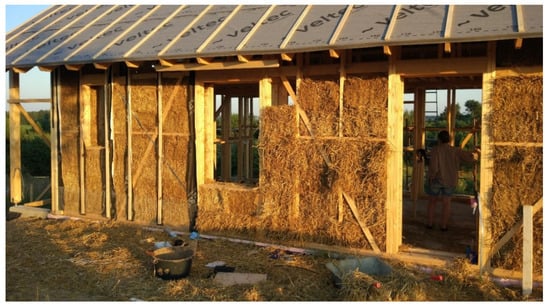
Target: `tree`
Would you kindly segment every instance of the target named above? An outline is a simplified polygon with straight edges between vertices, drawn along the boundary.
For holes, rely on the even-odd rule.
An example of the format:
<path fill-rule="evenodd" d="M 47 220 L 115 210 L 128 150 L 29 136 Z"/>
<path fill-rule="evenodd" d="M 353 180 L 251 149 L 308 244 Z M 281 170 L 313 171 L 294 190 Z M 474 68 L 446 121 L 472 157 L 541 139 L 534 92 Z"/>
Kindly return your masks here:
<path fill-rule="evenodd" d="M 472 117 L 478 121 L 481 119 L 481 103 L 475 100 L 469 100 L 465 102 L 465 106 L 467 110 Z"/>

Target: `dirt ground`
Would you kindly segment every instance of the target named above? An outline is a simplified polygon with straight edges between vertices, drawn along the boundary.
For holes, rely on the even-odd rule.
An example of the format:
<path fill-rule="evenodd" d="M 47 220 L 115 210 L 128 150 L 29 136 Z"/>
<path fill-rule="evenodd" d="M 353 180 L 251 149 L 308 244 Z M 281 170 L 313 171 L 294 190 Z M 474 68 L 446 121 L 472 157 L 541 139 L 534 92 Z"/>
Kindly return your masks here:
<path fill-rule="evenodd" d="M 333 275 L 325 265 L 353 255 L 340 254 L 338 258 L 306 252 L 293 252 L 272 246 L 260 246 L 250 243 L 239 243 L 220 238 L 191 240 L 188 234 L 174 237 L 169 232 L 153 228 L 124 223 L 83 220 L 26 218 L 9 215 L 6 227 L 6 301 L 369 301 L 542 301 L 542 288 L 535 288 L 531 296 L 523 296 L 519 287 L 504 287 L 493 282 L 490 277 L 472 276 L 462 272 L 468 263 L 466 259 L 458 259 L 444 268 L 422 267 L 384 259 L 393 271 L 388 275 L 370 275 L 355 271 L 344 276 L 342 287 L 335 286 Z M 198 242 L 189 276 L 176 280 L 164 280 L 154 275 L 153 261 L 148 251 L 153 250 L 156 242 L 175 242 L 178 238 L 186 242 Z M 267 280 L 254 284 L 241 284 L 224 286 L 215 281 L 214 270 L 205 265 L 217 261 L 223 261 L 236 272 L 266 274 Z"/>

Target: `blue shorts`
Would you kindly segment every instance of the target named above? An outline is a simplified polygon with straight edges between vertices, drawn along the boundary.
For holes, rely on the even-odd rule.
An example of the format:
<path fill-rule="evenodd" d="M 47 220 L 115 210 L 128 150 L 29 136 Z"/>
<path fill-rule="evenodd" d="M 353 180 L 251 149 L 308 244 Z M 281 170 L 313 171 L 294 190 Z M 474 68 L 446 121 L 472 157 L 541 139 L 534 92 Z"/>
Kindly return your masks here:
<path fill-rule="evenodd" d="M 428 183 L 426 184 L 425 189 L 426 193 L 432 196 L 452 196 L 454 192 L 455 188 L 453 187 L 446 187 L 439 183 L 440 182 L 434 181 L 436 182 Z"/>

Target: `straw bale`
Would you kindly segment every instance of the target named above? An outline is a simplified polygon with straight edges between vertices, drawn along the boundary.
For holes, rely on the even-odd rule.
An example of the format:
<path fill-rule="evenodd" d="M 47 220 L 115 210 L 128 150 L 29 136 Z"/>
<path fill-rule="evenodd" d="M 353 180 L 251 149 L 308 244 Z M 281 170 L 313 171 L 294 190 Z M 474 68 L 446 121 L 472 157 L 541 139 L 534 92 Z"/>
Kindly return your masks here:
<path fill-rule="evenodd" d="M 60 167 L 61 175 L 61 184 L 63 209 L 66 213 L 78 214 L 79 210 L 80 195 L 79 170 L 79 142 L 74 140 L 79 138 L 79 107 L 78 103 L 79 95 L 79 72 L 67 71 L 64 67 L 60 67 L 60 89 L 61 100 L 59 121 L 60 125 L 60 133 L 61 137 L 60 144 L 61 163 Z"/>
<path fill-rule="evenodd" d="M 522 220 L 522 205 L 534 205 L 542 196 L 542 161 L 543 153 L 541 147 L 524 147 L 523 143 L 542 143 L 543 139 L 542 128 L 542 77 L 536 76 L 516 76 L 496 79 L 494 83 L 492 110 L 489 118 L 493 124 L 493 138 L 495 142 L 505 142 L 513 144 L 509 146 L 494 146 L 493 192 L 490 210 L 492 215 L 490 222 L 490 229 L 494 237 L 499 238 L 506 234 L 513 225 Z M 522 234 L 520 230 L 492 259 L 492 264 L 496 267 L 515 270 L 521 270 L 522 264 Z M 542 271 L 542 214 L 540 211 L 534 218 L 534 271 Z M 513 143 L 519 143 L 515 147 Z"/>
<path fill-rule="evenodd" d="M 184 228 L 189 229 L 190 223 L 189 205 L 187 201 L 187 179 L 189 140 L 189 127 L 186 86 L 183 86 L 183 79 L 163 78 L 163 94 L 162 98 L 163 108 L 163 112 L 166 116 L 163 121 L 163 160 L 162 177 L 163 223 Z"/>
<path fill-rule="evenodd" d="M 133 122 L 132 141 L 132 168 L 133 178 L 136 182 L 133 195 L 135 216 L 137 222 L 156 223 L 157 209 L 157 168 L 156 137 L 155 132 L 157 128 L 157 103 L 156 74 L 151 74 L 151 78 L 136 78 L 131 80 L 132 92 L 132 118 Z M 143 167 L 138 177 L 137 169 L 141 166 Z M 146 154 L 147 148 L 152 145 L 152 149 Z"/>
<path fill-rule="evenodd" d="M 542 123 L 543 119 L 543 96 L 542 77 L 534 76 L 518 76 L 516 77 L 497 78 L 494 82 L 492 109 L 490 116 L 493 128 L 493 137 L 495 142 L 515 142 L 519 143 L 528 142 L 534 142 L 543 143 Z"/>
<path fill-rule="evenodd" d="M 386 138 L 387 134 L 387 95 L 388 91 L 387 87 L 388 81 L 386 76 L 370 76 L 368 77 L 350 77 L 345 81 L 344 90 L 343 115 L 342 119 L 343 125 L 343 135 L 347 137 L 363 137 Z"/>
<path fill-rule="evenodd" d="M 317 81 L 307 78 L 302 81 L 298 90 L 297 103 L 306 113 L 317 136 L 336 136 L 338 132 L 339 102 L 339 87 L 338 82 L 332 81 Z M 303 126 L 300 130 L 300 135 L 310 135 Z"/>
<path fill-rule="evenodd" d="M 497 146 L 495 150 L 495 156 L 493 176 L 493 196 L 490 209 L 492 216 L 490 225 L 493 235 L 501 237 L 517 222 L 522 222 L 522 205 L 534 205 L 543 195 L 543 165 L 542 161 L 543 155 L 542 148 L 529 147 Z M 495 257 L 495 265 L 502 265 L 508 269 L 520 270 L 522 265 L 521 245 L 522 240 L 520 231 L 516 237 Z M 534 271 L 542 270 L 542 215 L 540 211 L 534 218 Z"/>
<path fill-rule="evenodd" d="M 136 182 L 133 188 L 134 193 L 133 196 L 135 217 L 137 221 L 153 223 L 156 222 L 157 210 L 157 180 L 156 176 L 157 170 L 157 160 L 155 150 L 151 150 L 148 155 L 145 155 L 145 149 L 151 141 L 150 135 L 138 135 L 134 134 L 132 137 L 133 147 L 132 172 L 134 173 L 133 178 Z M 138 178 L 137 173 L 138 166 L 143 163 L 141 174 Z"/>
<path fill-rule="evenodd" d="M 265 213 L 262 216 L 262 222 L 266 228 L 274 231 L 285 230 L 288 228 L 288 205 L 293 202 L 294 196 L 293 192 L 295 183 L 295 179 L 299 173 L 298 168 L 299 163 L 295 157 L 300 153 L 301 149 L 296 143 L 297 126 L 292 122 L 296 122 L 296 108 L 293 106 L 277 106 L 263 109 L 260 123 L 262 130 L 258 144 L 258 149 L 260 153 L 261 163 L 261 188 L 262 208 Z M 287 205 L 280 205 L 283 203 Z"/>
<path fill-rule="evenodd" d="M 86 213 L 89 214 L 101 215 L 103 211 L 105 200 L 104 198 L 105 194 L 103 183 L 105 176 L 104 150 L 92 149 L 87 149 L 85 157 L 85 177 L 84 181 L 85 205 Z"/>
<path fill-rule="evenodd" d="M 126 219 L 127 213 L 127 156 L 128 152 L 127 121 L 127 109 L 126 82 L 125 77 L 117 77 L 113 83 L 113 92 L 112 103 L 113 117 L 119 120 L 113 120 L 114 139 L 112 152 L 113 158 L 113 186 L 115 197 L 112 203 L 116 213 L 116 218 Z"/>
<path fill-rule="evenodd" d="M 267 107 L 262 114 L 262 133 L 259 145 L 262 161 L 261 191 L 262 195 L 262 223 L 270 232 L 270 237 L 281 237 L 330 244 L 371 248 L 349 207 L 344 204 L 344 221 L 338 224 L 339 187 L 355 201 L 361 218 L 376 238 L 378 245 L 383 249 L 385 242 L 385 217 L 384 213 L 386 144 L 373 141 L 343 138 L 337 140 L 304 138 L 296 138 L 296 126 L 287 122 L 295 122 L 296 111 L 294 106 Z M 330 167 L 325 161 L 321 152 L 326 152 L 330 160 Z"/>
<path fill-rule="evenodd" d="M 202 231 L 217 231 L 232 230 L 237 232 L 250 230 L 256 228 L 259 222 L 258 217 L 259 193 L 258 188 L 249 187 L 238 184 L 217 182 L 218 183 L 204 184 L 200 186 L 201 204 L 198 208 L 197 217 L 197 230 Z"/>
<path fill-rule="evenodd" d="M 158 106 L 157 99 L 157 84 L 156 74 L 151 74 L 149 79 L 142 76 L 139 78 L 132 78 L 131 83 L 132 114 L 133 126 L 136 131 L 147 131 L 152 132 L 157 125 L 157 110 Z"/>

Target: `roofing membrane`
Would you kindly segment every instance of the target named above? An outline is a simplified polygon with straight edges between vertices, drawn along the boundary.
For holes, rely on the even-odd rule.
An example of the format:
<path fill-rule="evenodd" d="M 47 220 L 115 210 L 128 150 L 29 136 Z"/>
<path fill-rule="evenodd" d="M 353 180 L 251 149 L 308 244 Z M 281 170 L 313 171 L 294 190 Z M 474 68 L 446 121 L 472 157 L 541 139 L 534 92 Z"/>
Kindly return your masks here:
<path fill-rule="evenodd" d="M 168 60 L 203 57 L 287 53 L 397 45 L 428 44 L 542 37 L 542 5 L 341 5 L 96 5 L 54 5 L 6 35 L 6 68 L 129 61 Z"/>

